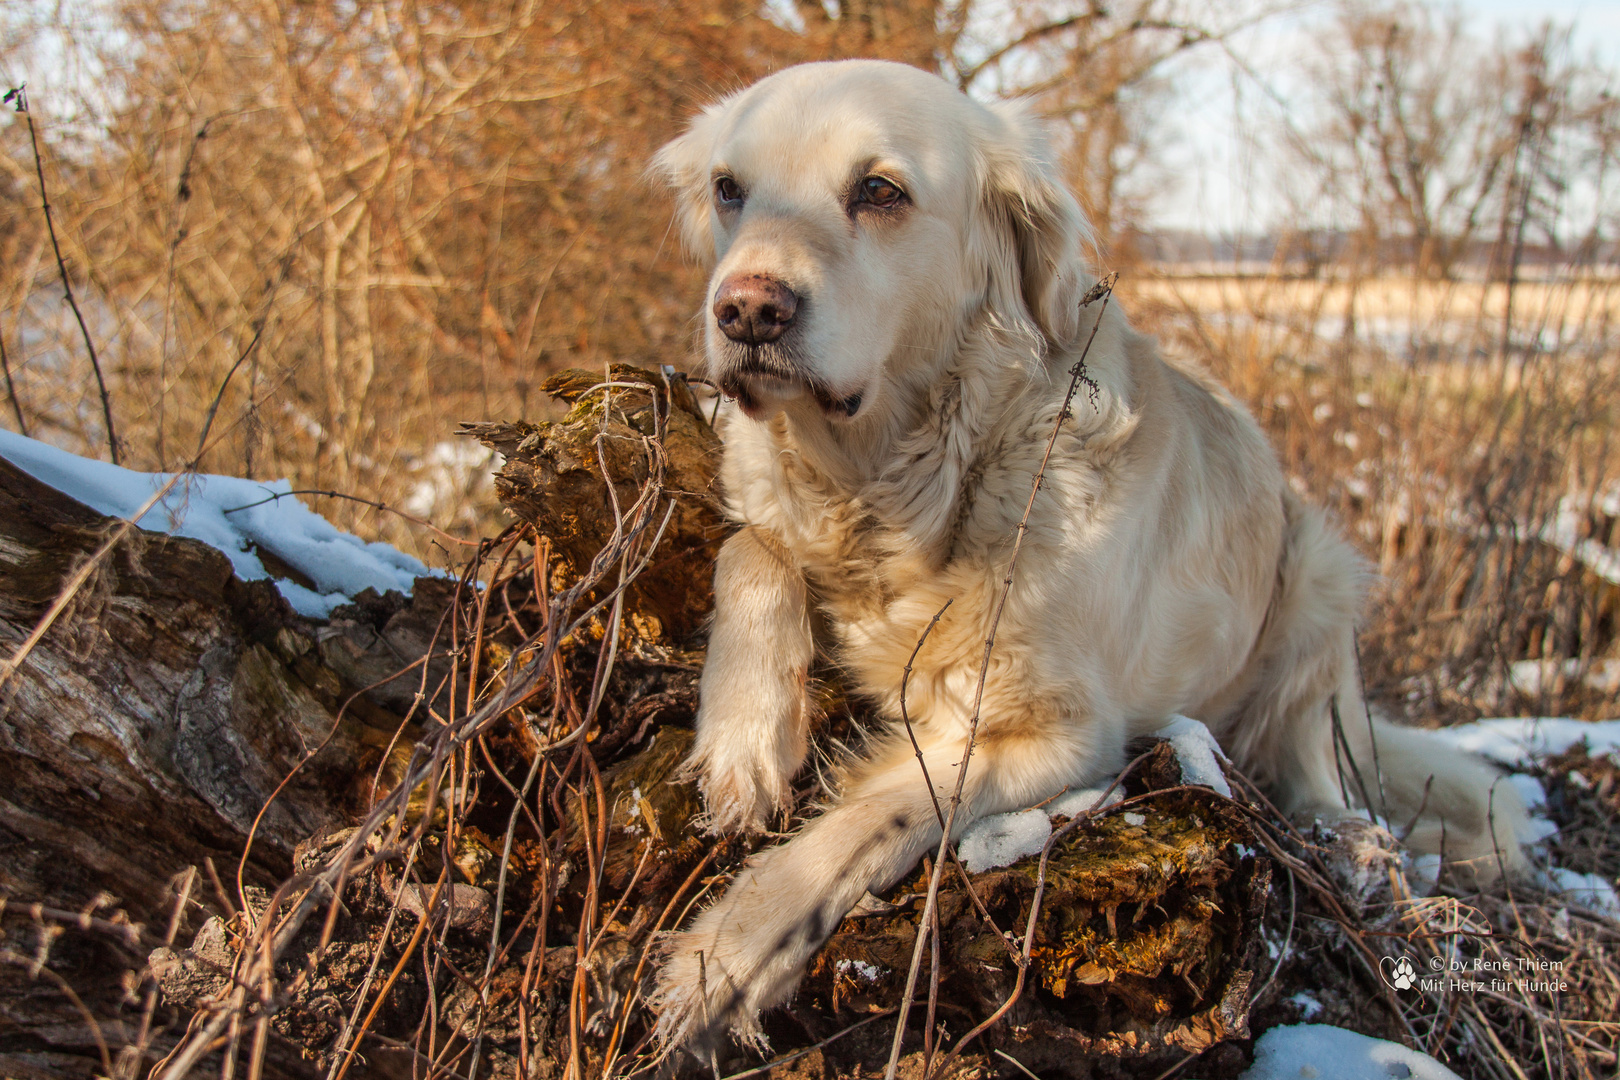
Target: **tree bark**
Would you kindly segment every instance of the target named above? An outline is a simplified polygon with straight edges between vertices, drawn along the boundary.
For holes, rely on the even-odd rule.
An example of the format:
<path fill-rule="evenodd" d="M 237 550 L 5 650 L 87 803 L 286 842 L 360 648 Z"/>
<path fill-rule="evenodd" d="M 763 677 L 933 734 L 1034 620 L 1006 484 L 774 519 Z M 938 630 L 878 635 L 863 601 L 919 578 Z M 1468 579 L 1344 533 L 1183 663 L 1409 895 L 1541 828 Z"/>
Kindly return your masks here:
<path fill-rule="evenodd" d="M 385 687 L 345 704 L 360 679 L 426 651 L 422 628 L 445 597 L 444 582 L 426 581 L 414 599 L 363 597 L 393 616 L 373 626 L 362 605 L 321 628 L 294 615 L 270 581 L 240 582 L 223 554 L 197 541 L 136 530 L 110 555 L 0 693 L 0 902 L 6 915 L 0 949 L 0 1074 L 13 1077 L 101 1069 L 93 1031 L 51 977 L 16 960 L 25 957 L 74 986 L 92 1015 L 114 1018 L 104 1036 L 115 1047 L 132 1035 L 117 1019 L 152 944 L 160 944 L 176 901 L 176 881 L 192 866 L 198 871 L 189 898 L 210 912 L 241 904 L 236 880 L 271 887 L 291 872 L 293 848 L 305 837 L 342 821 L 364 796 L 369 765 L 400 726 L 400 687 Z M 0 460 L 0 642 L 13 653 L 57 595 L 63 581 L 118 524 Z M 90 912 L 113 928 L 61 933 L 54 912 Z M 211 860 L 225 895 L 208 878 Z"/>

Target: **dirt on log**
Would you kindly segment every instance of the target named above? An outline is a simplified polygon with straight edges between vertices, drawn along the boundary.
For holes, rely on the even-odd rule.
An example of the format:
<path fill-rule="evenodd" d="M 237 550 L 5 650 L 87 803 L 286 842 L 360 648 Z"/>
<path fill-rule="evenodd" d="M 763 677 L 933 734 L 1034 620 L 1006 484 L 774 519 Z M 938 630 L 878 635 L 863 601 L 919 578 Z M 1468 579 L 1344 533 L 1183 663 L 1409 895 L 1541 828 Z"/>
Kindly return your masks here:
<path fill-rule="evenodd" d="M 0 915 L 0 1075 L 142 1077 L 178 1046 L 188 1074 L 219 1075 L 226 1055 L 271 1077 L 468 1075 L 554 1077 L 622 1076 L 655 1062 L 645 995 L 658 939 L 728 881 L 758 843 L 703 834 L 697 790 L 678 771 L 691 741 L 713 551 L 725 532 L 714 484 L 720 446 L 683 381 L 618 366 L 609 374 L 566 371 L 547 385 L 571 410 L 556 424 L 468 424 L 467 430 L 506 455 L 496 489 L 519 523 L 484 549 L 465 580 L 423 579 L 412 597 L 363 595 L 324 624 L 295 617 L 269 583 L 237 581 L 223 555 L 191 540 L 143 534 L 119 548 L 7 685 L 0 721 Z M 1022 993 L 967 1055 L 982 1074 L 1013 1074 L 996 1049 L 1051 1076 L 1153 1076 L 1174 1060 L 1246 1034 L 1271 873 L 1249 812 L 1203 788 L 1183 786 L 1174 755 L 1163 745 L 1121 784 L 1127 801 L 1082 820 L 1051 850 Z M 846 920 L 812 964 L 795 1003 L 766 1021 L 778 1053 L 810 1046 L 866 1017 L 876 1020 L 798 1060 L 795 1070 L 820 1077 L 865 1075 L 882 1068 L 926 890 L 926 867 Z M 945 875 L 936 1021 L 949 1045 L 1012 995 L 1040 860 L 970 876 Z M 116 525 L 0 461 L 0 633 L 15 650 L 71 571 Z M 833 755 L 875 722 L 856 701 L 831 707 L 819 738 Z M 607 566 L 597 553 L 625 538 L 627 507 L 655 495 L 650 525 Z M 428 744 L 454 747 L 441 769 L 405 788 Z M 905 1075 L 920 1074 L 925 1007 L 914 1009 Z M 578 584 L 581 613 L 566 636 L 556 598 Z M 518 698 L 501 697 L 544 657 L 542 672 Z M 732 1070 L 758 1062 L 734 1047 L 717 1062 Z M 801 793 L 806 806 L 825 796 L 817 773 Z M 675 1054 L 664 1066 L 690 1072 L 710 1067 Z"/>

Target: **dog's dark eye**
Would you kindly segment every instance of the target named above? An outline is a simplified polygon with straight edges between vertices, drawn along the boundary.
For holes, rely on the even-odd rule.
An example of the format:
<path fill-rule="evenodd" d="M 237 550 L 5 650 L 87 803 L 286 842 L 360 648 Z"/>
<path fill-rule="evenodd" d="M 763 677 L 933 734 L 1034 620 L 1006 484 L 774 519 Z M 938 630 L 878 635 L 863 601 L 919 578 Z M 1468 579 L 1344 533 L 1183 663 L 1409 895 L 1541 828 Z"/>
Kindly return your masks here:
<path fill-rule="evenodd" d="M 861 181 L 858 190 L 858 202 L 880 208 L 893 207 L 906 197 L 904 192 L 892 182 L 880 176 L 870 176 Z"/>
<path fill-rule="evenodd" d="M 734 208 L 741 205 L 745 196 L 743 190 L 734 178 L 727 176 L 720 176 L 714 182 L 714 189 L 717 201 L 722 208 Z"/>

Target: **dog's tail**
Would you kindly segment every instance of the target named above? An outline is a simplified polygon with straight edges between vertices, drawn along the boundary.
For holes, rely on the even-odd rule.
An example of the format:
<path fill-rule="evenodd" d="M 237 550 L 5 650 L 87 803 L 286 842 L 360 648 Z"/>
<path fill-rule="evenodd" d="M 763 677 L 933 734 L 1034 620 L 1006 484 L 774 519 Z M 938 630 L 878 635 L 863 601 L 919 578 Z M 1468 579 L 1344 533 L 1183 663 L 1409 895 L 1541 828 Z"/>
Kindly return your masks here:
<path fill-rule="evenodd" d="M 1415 851 L 1439 855 L 1465 877 L 1482 884 L 1504 872 L 1521 877 L 1528 868 L 1520 845 L 1528 836 L 1527 815 L 1515 788 L 1481 757 L 1453 748 L 1431 733 L 1392 724 L 1367 711 L 1361 691 L 1353 631 L 1370 574 L 1357 553 L 1328 527 L 1320 514 L 1285 492 L 1286 533 L 1273 601 L 1256 655 L 1252 689 L 1231 727 L 1230 749 L 1239 766 L 1273 791 L 1283 811 L 1334 816 L 1359 809 L 1374 811 Z"/>
<path fill-rule="evenodd" d="M 1395 725 L 1363 712 L 1353 718 L 1341 716 L 1341 755 L 1355 787 L 1350 800 L 1356 806 L 1370 806 L 1415 851 L 1440 855 L 1447 866 L 1466 879 L 1482 885 L 1503 873 L 1523 878 L 1529 868 L 1521 844 L 1530 839 L 1527 814 L 1516 788 L 1498 771 L 1480 757 L 1451 747 L 1432 733 Z"/>

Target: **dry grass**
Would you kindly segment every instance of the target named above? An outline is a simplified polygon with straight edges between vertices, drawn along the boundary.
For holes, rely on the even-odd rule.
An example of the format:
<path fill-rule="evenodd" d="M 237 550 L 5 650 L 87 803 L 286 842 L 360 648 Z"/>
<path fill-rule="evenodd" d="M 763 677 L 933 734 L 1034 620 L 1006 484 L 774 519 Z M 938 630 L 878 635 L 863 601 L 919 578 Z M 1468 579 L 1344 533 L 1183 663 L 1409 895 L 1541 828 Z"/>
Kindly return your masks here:
<path fill-rule="evenodd" d="M 1434 333 L 1465 337 L 1475 329 L 1498 334 L 1511 300 L 1514 323 L 1547 334 L 1576 339 L 1596 326 L 1613 326 L 1620 317 L 1620 275 L 1571 277 L 1565 280 L 1526 280 L 1509 289 L 1505 282 L 1419 279 L 1396 273 L 1360 280 L 1259 275 L 1253 276 L 1160 272 L 1149 271 L 1121 282 L 1121 296 L 1134 305 L 1163 309 L 1179 309 L 1209 317 L 1219 313 L 1241 313 L 1264 322 L 1318 328 L 1325 339 L 1346 332 L 1349 315 L 1382 336 Z M 1347 331 L 1354 337 L 1356 322 L 1350 322 Z"/>

